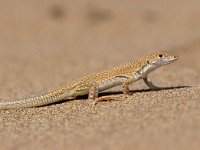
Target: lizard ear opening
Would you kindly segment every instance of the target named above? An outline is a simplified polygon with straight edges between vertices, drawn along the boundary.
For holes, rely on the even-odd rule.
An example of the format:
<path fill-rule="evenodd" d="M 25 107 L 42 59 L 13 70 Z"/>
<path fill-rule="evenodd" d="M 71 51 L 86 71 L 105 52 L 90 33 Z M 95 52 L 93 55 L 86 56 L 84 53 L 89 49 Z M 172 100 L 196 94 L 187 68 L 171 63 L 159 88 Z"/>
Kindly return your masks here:
<path fill-rule="evenodd" d="M 148 65 L 150 63 L 148 59 L 147 62 Z"/>

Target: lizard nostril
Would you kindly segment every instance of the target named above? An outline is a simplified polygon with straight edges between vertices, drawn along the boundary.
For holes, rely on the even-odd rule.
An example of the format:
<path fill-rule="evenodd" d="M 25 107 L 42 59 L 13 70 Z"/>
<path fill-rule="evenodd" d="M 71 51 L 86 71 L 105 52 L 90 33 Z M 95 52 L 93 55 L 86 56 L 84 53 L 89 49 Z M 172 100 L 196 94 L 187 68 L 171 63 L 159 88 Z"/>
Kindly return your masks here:
<path fill-rule="evenodd" d="M 178 59 L 178 57 L 176 56 L 173 57 L 176 59 Z"/>

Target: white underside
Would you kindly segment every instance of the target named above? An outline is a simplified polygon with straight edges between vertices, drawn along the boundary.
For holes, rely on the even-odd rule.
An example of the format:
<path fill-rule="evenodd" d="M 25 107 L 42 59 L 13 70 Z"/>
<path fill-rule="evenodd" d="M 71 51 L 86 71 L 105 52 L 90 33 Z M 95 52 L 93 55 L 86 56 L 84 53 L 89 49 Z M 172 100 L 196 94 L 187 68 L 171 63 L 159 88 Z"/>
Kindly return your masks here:
<path fill-rule="evenodd" d="M 127 78 L 118 77 L 114 77 L 116 78 L 109 79 L 102 82 L 101 83 L 98 87 L 99 91 L 103 91 L 111 88 L 119 85 L 122 85 L 123 83 L 126 79 Z"/>
<path fill-rule="evenodd" d="M 127 79 L 127 77 L 120 76 L 118 77 L 113 78 L 109 79 L 108 79 L 102 82 L 102 80 L 98 87 L 99 91 L 103 91 L 111 88 L 117 86 L 122 85 Z M 139 80 L 141 76 L 142 75 L 138 73 L 134 73 L 130 76 L 133 76 L 133 80 L 132 82 Z"/>

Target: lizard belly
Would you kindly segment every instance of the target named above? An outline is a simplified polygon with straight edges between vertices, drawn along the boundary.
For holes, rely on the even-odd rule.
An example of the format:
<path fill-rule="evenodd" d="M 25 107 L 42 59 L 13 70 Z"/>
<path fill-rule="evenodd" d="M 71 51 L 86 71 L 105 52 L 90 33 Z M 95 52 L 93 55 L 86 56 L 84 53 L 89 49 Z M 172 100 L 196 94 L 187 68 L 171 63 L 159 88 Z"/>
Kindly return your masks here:
<path fill-rule="evenodd" d="M 108 79 L 102 82 L 101 80 L 101 84 L 100 82 L 98 87 L 99 91 L 103 91 L 111 88 L 119 85 L 123 84 L 123 83 L 126 79 L 127 78 L 116 77 L 114 78 Z"/>

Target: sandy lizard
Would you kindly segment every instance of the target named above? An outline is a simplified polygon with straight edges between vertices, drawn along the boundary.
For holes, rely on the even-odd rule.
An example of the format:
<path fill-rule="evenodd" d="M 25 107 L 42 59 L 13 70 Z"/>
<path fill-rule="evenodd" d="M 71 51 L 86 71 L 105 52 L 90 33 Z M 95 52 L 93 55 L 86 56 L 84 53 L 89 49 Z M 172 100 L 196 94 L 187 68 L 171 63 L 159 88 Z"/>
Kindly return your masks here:
<path fill-rule="evenodd" d="M 177 56 L 171 55 L 164 51 L 159 51 L 154 53 L 127 64 L 116 67 L 115 68 L 100 72 L 93 75 L 87 76 L 84 77 L 58 89 L 52 91 L 44 95 L 31 98 L 23 99 L 18 101 L 8 102 L 4 102 L 0 103 L 0 109 L 23 108 L 27 107 L 31 107 L 42 106 L 68 99 L 75 99 L 76 97 L 88 94 L 88 99 L 92 100 L 95 103 L 102 101 L 108 98 L 104 97 L 98 97 L 99 92 L 106 90 L 119 85 L 122 85 L 122 90 L 124 94 L 130 94 L 129 85 L 130 83 L 143 79 L 147 86 L 151 89 L 157 89 L 158 87 L 153 84 L 148 77 L 149 73 L 160 67 L 171 63 L 177 60 L 178 58 Z"/>

